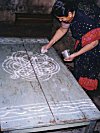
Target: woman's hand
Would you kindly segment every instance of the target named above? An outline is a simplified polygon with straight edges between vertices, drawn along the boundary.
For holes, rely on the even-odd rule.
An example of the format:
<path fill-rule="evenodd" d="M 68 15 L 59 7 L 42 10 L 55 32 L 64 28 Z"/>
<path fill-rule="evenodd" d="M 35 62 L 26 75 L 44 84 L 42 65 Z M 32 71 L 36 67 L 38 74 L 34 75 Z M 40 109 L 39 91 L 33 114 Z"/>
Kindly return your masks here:
<path fill-rule="evenodd" d="M 72 54 L 68 57 L 63 60 L 66 61 L 72 61 L 75 57 L 79 56 L 92 49 L 97 46 L 99 41 L 97 40 L 95 41 L 94 41 L 89 44 L 88 44 L 80 49 L 80 50 L 75 53 Z"/>
<path fill-rule="evenodd" d="M 47 51 L 48 53 L 48 48 L 49 50 L 48 45 L 47 43 L 46 45 L 42 46 L 41 51 L 42 54 L 46 53 Z"/>
<path fill-rule="evenodd" d="M 76 53 L 74 53 L 68 56 L 69 57 L 64 58 L 64 61 L 74 61 L 72 60 L 76 57 Z"/>

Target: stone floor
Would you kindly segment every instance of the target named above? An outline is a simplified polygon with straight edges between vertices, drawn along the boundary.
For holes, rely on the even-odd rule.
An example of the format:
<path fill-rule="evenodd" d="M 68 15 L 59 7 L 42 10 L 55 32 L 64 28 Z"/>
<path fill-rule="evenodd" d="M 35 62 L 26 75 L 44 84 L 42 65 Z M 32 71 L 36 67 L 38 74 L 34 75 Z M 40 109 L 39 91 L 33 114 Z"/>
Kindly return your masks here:
<path fill-rule="evenodd" d="M 4 23 L 0 23 L 0 37 L 34 37 L 38 38 L 45 37 L 50 38 L 51 34 L 51 32 L 52 24 L 45 24 L 45 22 L 41 24 L 39 22 L 33 25 L 28 23 L 29 24 L 24 23 L 24 24 L 19 23 L 11 24 Z M 88 94 L 89 96 L 93 101 L 100 111 L 100 84 L 99 82 L 98 90 L 90 94 Z M 51 131 L 53 132 L 49 131 L 44 133 L 84 133 L 84 127 L 79 127 L 74 129 L 72 128 L 68 130 L 69 129 L 64 129 L 57 131 Z M 95 128 L 95 131 L 99 131 L 94 133 L 100 133 L 100 121 L 98 121 Z M 68 67 L 71 72 L 73 72 L 73 63 L 66 63 L 65 65 Z"/>

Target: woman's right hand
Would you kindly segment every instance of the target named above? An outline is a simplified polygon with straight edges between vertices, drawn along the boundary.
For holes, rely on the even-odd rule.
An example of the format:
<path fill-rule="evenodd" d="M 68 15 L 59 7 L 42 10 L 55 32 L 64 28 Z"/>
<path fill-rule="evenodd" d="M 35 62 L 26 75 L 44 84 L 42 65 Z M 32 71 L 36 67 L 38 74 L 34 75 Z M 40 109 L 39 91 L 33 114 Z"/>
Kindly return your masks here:
<path fill-rule="evenodd" d="M 49 50 L 48 45 L 47 43 L 46 45 L 42 46 L 41 51 L 42 54 L 46 53 L 47 51 L 48 53 L 48 48 Z"/>

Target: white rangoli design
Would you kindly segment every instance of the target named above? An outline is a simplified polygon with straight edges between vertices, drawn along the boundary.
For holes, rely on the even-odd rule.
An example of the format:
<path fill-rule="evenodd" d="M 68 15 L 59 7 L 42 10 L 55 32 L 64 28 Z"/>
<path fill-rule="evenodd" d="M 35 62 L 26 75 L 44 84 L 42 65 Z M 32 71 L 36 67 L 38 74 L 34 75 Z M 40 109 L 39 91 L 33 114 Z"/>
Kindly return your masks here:
<path fill-rule="evenodd" d="M 2 68 L 8 73 L 12 76 L 9 76 L 13 79 L 17 79 L 20 78 L 25 79 L 29 81 L 33 81 L 36 76 L 40 79 L 44 81 L 49 79 L 56 73 L 60 70 L 60 67 L 58 63 L 52 58 L 47 56 L 48 55 L 42 54 L 32 54 L 32 52 L 28 52 L 30 56 L 29 58 L 25 51 L 17 51 L 19 52 L 14 52 L 12 55 L 12 56 L 7 57 L 2 64 Z M 30 61 L 29 59 L 30 57 Z"/>

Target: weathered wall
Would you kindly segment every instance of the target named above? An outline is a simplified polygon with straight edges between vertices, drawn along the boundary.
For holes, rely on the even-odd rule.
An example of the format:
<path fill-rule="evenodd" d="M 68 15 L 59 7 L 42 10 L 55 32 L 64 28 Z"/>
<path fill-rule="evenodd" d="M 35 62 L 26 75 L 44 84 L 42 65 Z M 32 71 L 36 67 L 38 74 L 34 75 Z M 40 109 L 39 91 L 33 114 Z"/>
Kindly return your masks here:
<path fill-rule="evenodd" d="M 6 10 L 13 10 L 11 11 L 21 13 L 25 12 L 30 13 L 28 12 L 35 13 L 33 12 L 37 13 L 39 12 L 40 13 L 50 13 L 52 6 L 55 0 L 48 0 L 50 1 L 46 0 L 0 0 L 0 10 L 3 10 L 1 11 Z"/>
<path fill-rule="evenodd" d="M 28 6 L 27 11 L 32 13 L 36 13 L 49 14 L 51 12 L 52 6 L 54 2 L 54 0 L 30 0 L 28 1 L 28 5 L 27 8 Z"/>
<path fill-rule="evenodd" d="M 49 14 L 51 12 L 52 6 L 53 5 L 55 0 L 0 0 L 0 21 L 14 21 L 15 17 L 15 13 L 26 13 L 41 14 Z"/>

